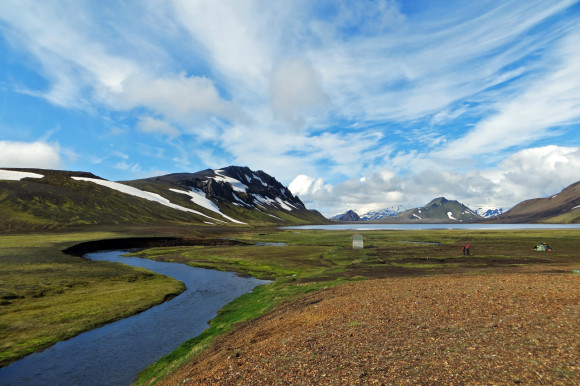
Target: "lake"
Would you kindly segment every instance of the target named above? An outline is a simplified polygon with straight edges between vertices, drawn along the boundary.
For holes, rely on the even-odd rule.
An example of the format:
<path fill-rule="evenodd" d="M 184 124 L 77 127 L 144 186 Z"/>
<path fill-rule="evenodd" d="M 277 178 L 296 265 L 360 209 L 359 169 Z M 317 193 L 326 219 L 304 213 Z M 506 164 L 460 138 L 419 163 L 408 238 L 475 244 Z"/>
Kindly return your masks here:
<path fill-rule="evenodd" d="M 187 289 L 180 295 L 169 301 L 136 315 L 81 334 L 66 341 L 60 342 L 41 352 L 32 354 L 6 367 L 0 369 L 0 385 L 130 385 L 139 372 L 163 356 L 173 351 L 182 343 L 198 335 L 208 327 L 208 322 L 217 315 L 218 310 L 238 297 L 253 290 L 256 286 L 270 282 L 249 277 L 241 277 L 233 273 L 191 267 L 183 264 L 161 262 L 133 257 L 121 257 L 127 251 L 109 251 L 88 254 L 84 256 L 92 260 L 117 262 L 147 269 L 172 277 L 185 283 Z"/>
<path fill-rule="evenodd" d="M 282 227 L 282 229 L 307 230 L 354 230 L 358 231 L 387 230 L 432 230 L 441 229 L 450 230 L 454 229 L 461 230 L 515 230 L 520 229 L 524 230 L 529 229 L 580 229 L 580 224 L 493 224 L 471 223 L 449 223 L 439 224 L 433 223 L 429 224 L 425 223 L 411 224 L 412 223 L 398 224 L 374 224 L 352 223 L 346 224 L 310 225 Z"/>

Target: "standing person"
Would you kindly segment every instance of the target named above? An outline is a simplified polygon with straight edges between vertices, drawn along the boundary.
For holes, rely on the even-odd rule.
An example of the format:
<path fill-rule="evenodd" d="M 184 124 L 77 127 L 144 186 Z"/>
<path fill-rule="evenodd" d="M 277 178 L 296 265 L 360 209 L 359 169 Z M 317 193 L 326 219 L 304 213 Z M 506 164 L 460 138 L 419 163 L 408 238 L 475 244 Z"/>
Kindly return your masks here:
<path fill-rule="evenodd" d="M 466 255 L 470 255 L 470 246 L 468 243 L 465 248 L 466 250 Z"/>
<path fill-rule="evenodd" d="M 462 251 L 464 256 L 466 253 L 466 247 L 464 246 L 462 246 Z"/>

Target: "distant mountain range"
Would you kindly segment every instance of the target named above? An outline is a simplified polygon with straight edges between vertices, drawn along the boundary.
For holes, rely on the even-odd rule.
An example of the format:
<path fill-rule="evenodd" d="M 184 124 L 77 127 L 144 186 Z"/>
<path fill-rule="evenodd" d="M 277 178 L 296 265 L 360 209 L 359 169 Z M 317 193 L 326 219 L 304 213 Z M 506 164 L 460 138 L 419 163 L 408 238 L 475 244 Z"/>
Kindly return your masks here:
<path fill-rule="evenodd" d="M 440 197 L 433 200 L 423 207 L 409 209 L 405 210 L 402 206 L 398 206 L 397 209 L 393 209 L 375 210 L 367 212 L 362 212 L 354 210 L 350 210 L 346 212 L 332 217 L 331 220 L 344 221 L 361 221 L 384 222 L 395 222 L 403 220 L 426 221 L 475 221 L 485 218 L 466 206 L 456 201 L 450 201 L 443 197 Z"/>
<path fill-rule="evenodd" d="M 453 222 L 458 221 L 512 223 L 580 223 L 580 181 L 564 189 L 559 193 L 547 198 L 538 198 L 525 201 L 506 211 L 504 208 L 481 207 L 473 210 L 461 203 L 441 197 L 435 199 L 423 207 L 399 211 L 390 209 L 372 211 L 372 214 L 355 210 L 351 210 L 330 218 L 336 221 L 369 221 L 377 223 L 408 222 Z"/>
<path fill-rule="evenodd" d="M 172 224 L 243 225 L 292 225 L 327 222 L 325 218 L 316 211 L 307 209 L 302 202 L 274 178 L 262 171 L 253 171 L 246 167 L 231 166 L 218 170 L 210 169 L 195 173 L 179 173 L 132 181 L 112 182 L 86 172 L 81 172 L 35 169 L 0 169 L 0 231 L 14 231 L 44 229 L 56 229 L 78 225 L 95 224 Z"/>
<path fill-rule="evenodd" d="M 398 215 L 404 208 L 402 205 L 398 205 L 388 209 L 368 210 L 360 210 L 356 209 L 341 213 L 331 217 L 329 218 L 333 220 L 344 221 L 368 221 L 379 220 L 388 217 L 394 217 Z M 352 220 L 352 218 L 359 218 L 356 220 Z"/>

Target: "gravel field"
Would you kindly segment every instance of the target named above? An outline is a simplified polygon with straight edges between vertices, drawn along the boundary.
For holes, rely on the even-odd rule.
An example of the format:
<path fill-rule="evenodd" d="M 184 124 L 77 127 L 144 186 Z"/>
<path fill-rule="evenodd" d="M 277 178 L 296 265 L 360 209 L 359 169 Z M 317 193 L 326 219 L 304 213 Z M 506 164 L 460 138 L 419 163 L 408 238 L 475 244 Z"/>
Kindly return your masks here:
<path fill-rule="evenodd" d="M 580 274 L 575 274 L 568 268 L 542 266 L 519 271 L 515 268 L 482 275 L 464 274 L 368 280 L 330 288 L 282 305 L 257 320 L 238 326 L 234 331 L 219 338 L 213 346 L 165 380 L 163 384 L 487 384 L 580 384 Z"/>

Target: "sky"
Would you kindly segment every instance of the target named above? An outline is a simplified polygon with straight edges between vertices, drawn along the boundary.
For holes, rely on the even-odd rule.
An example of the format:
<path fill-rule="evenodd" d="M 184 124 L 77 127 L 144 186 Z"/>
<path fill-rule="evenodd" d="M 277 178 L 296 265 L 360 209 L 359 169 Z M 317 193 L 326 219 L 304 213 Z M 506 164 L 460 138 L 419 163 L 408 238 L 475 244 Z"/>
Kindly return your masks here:
<path fill-rule="evenodd" d="M 0 166 L 88 171 L 114 182 L 180 172 L 194 172 L 236 165 L 266 172 L 288 187 L 309 207 L 329 216 L 351 209 L 365 210 L 422 206 L 438 196 L 459 201 L 471 207 L 510 207 L 526 199 L 549 196 L 580 179 L 580 0 L 485 0 L 474 2 L 447 0 L 318 1 L 300 0 L 127 0 L 109 1 L 87 0 L 1 0 L 0 5 Z"/>

